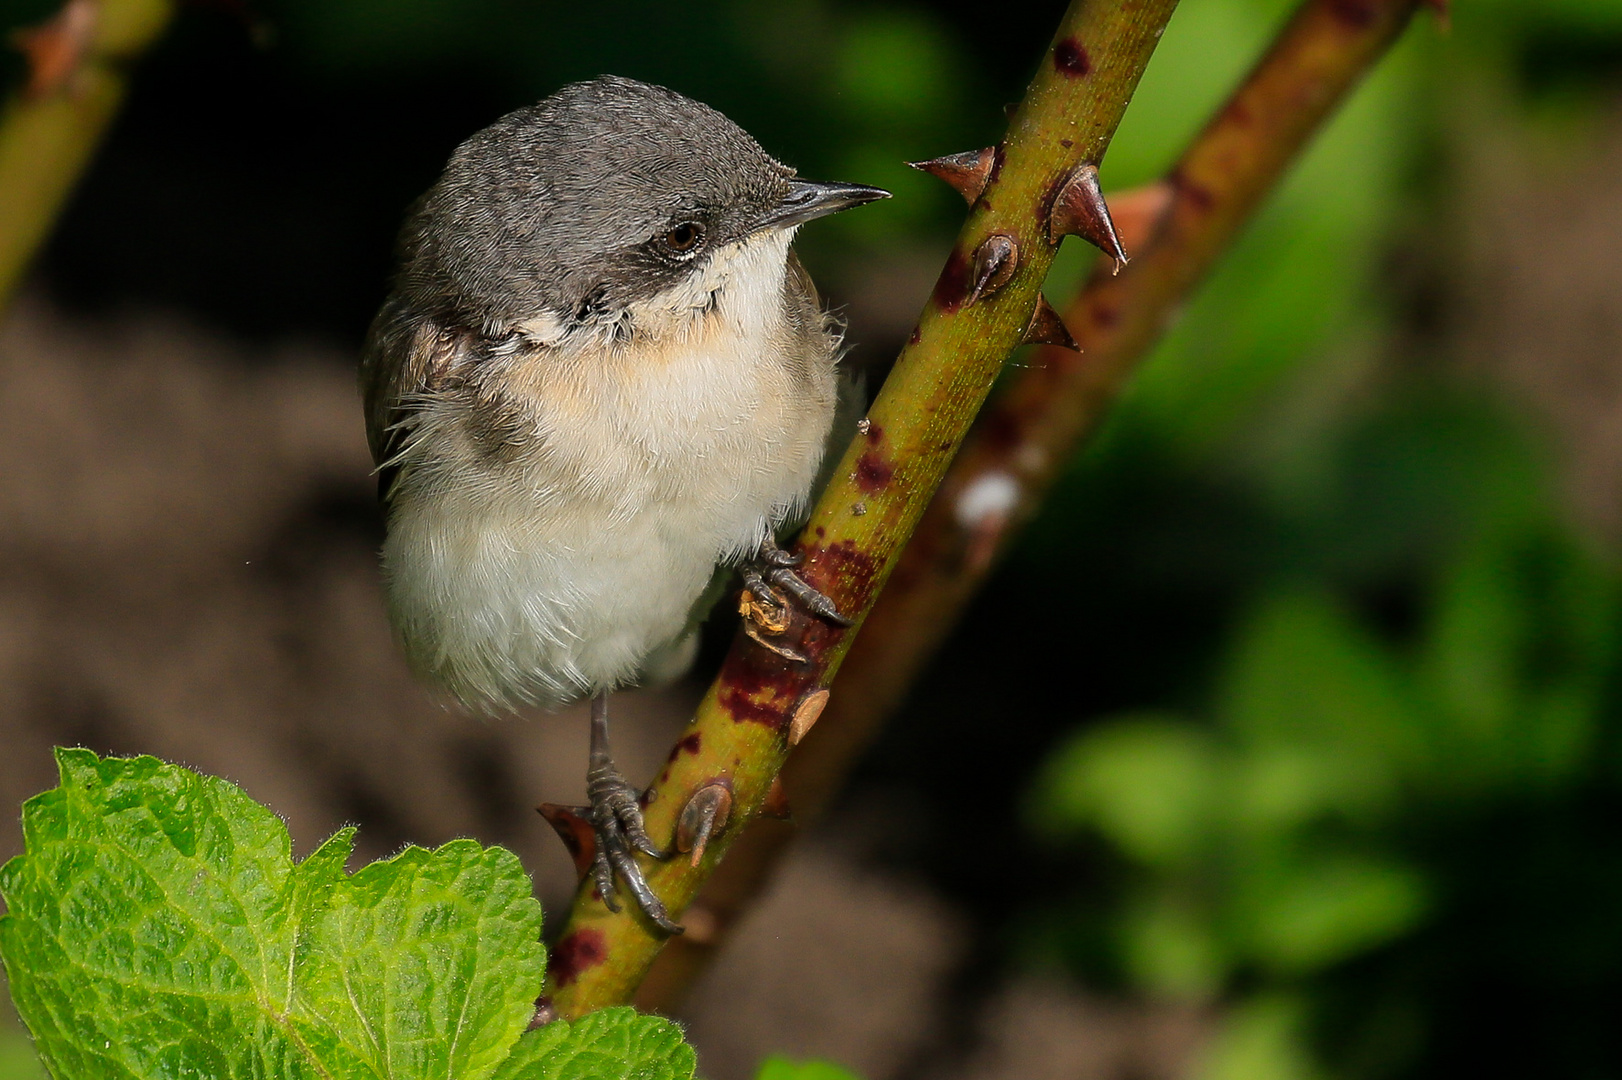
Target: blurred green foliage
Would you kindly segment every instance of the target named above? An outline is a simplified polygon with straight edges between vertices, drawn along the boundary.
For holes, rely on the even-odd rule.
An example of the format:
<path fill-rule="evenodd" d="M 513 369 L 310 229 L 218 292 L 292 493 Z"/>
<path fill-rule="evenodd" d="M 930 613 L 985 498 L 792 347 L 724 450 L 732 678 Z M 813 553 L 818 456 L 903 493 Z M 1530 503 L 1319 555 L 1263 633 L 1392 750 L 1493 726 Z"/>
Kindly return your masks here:
<path fill-rule="evenodd" d="M 1622 988 L 1622 857 L 1613 814 L 1622 800 L 1622 723 L 1616 694 L 1622 643 L 1622 597 L 1615 565 L 1570 526 L 1543 449 L 1524 419 L 1405 334 L 1394 291 L 1380 287 L 1398 225 L 1446 215 L 1444 116 L 1481 103 L 1480 86 L 1510 87 L 1499 123 L 1533 129 L 1579 112 L 1602 117 L 1622 82 L 1622 2 L 1567 0 L 1548 4 L 1460 3 L 1450 39 L 1427 27 L 1410 34 L 1308 154 L 1143 371 L 1019 553 L 1029 568 L 1074 564 L 1113 529 L 1109 550 L 1136 553 L 1091 618 L 1106 623 L 1138 594 L 1164 616 L 1181 589 L 1192 607 L 1219 610 L 1182 650 L 1179 683 L 1130 712 L 1089 720 L 1051 755 L 1027 803 L 1030 826 L 1053 846 L 1088 851 L 1108 871 L 1030 922 L 1027 955 L 1154 996 L 1229 1006 L 1202 1070 L 1209 1078 L 1444 1076 L 1525 1067 L 1552 1076 L 1613 1076 L 1621 1043 L 1611 1031 Z M 1209 0 L 1182 6 L 1105 163 L 1116 187 L 1158 174 L 1255 52 L 1286 5 L 1268 0 Z M 1175 512 L 1143 513 L 1139 502 L 1173 503 Z"/>
<path fill-rule="evenodd" d="M 45 1073 L 28 1035 L 12 1016 L 7 1015 L 0 1019 L 0 1080 L 45 1080 Z M 9 1004 L 9 995 L 5 998 Z"/>
<path fill-rule="evenodd" d="M 755 1080 L 859 1080 L 857 1075 L 842 1067 L 827 1061 L 815 1060 L 796 1062 L 781 1056 L 773 1056 L 762 1063 Z"/>

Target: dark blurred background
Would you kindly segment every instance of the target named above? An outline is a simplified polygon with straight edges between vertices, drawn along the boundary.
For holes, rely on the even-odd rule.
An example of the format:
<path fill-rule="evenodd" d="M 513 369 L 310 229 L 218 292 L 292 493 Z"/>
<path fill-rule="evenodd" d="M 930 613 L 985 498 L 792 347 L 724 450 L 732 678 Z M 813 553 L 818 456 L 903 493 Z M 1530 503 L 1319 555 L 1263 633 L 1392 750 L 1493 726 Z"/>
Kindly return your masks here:
<path fill-rule="evenodd" d="M 766 1052 L 831 1058 L 878 1080 L 1622 1076 L 1622 590 L 1622 0 L 1459 0 L 1446 30 L 1424 17 L 1306 157 L 1159 349 L 859 773 L 681 1013 L 714 1080 L 747 1077 Z M 51 743 L 155 754 L 229 777 L 287 818 L 300 853 L 354 821 L 367 857 L 469 834 L 519 851 L 554 917 L 571 890 L 570 867 L 531 806 L 580 797 L 584 716 L 497 723 L 459 717 L 411 682 L 387 635 L 373 561 L 380 534 L 352 377 L 356 349 L 386 284 L 394 229 L 457 142 L 505 111 L 601 71 L 659 81 L 721 108 L 807 176 L 882 184 L 897 198 L 809 229 L 801 246 L 817 280 L 848 316 L 857 359 L 879 377 L 918 312 L 962 212 L 955 194 L 900 162 L 992 143 L 1060 14 L 1060 3 L 519 3 L 512 0 L 194 0 L 138 69 L 128 103 L 0 328 L 0 796 L 7 807 L 52 784 Z M 1153 179 L 1242 73 L 1288 11 L 1288 0 L 1183 0 L 1104 165 L 1107 189 Z M 628 699 L 616 734 L 634 777 L 647 777 L 698 691 L 697 683 Z M 1047 290 L 1057 304 L 1075 289 L 1089 258 L 1068 245 Z M 54 0 L 3 0 L 0 29 L 45 19 Z M 21 1056 L 16 1035 L 0 1038 L 0 1073 Z"/>

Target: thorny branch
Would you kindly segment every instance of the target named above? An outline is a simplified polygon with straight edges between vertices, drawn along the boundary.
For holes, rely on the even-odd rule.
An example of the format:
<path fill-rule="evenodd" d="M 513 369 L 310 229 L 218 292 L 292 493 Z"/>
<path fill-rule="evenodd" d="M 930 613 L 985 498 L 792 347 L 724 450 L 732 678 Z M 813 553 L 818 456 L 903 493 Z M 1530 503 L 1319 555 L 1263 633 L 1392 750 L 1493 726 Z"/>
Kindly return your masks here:
<path fill-rule="evenodd" d="M 6 103 L 0 117 L 0 309 L 4 308 L 38 246 L 42 243 L 122 101 L 127 81 L 126 69 L 160 34 L 173 14 L 173 0 L 67 0 L 55 16 L 40 26 L 13 34 L 13 44 L 24 52 L 29 62 L 29 80 Z"/>
<path fill-rule="evenodd" d="M 1048 346 L 984 413 L 933 500 L 845 664 L 822 722 L 789 760 L 782 775 L 799 823 L 823 809 L 858 756 L 949 633 L 1010 539 L 1030 519 L 1061 469 L 1096 426 L 1138 363 L 1158 341 L 1170 317 L 1215 262 L 1310 138 L 1397 39 L 1423 0 L 1306 0 L 1260 61 L 1161 182 L 1108 201 L 1132 263 L 1116 277 L 1102 264 L 1065 314 L 1084 354 Z M 763 884 L 793 835 L 785 824 L 759 822 L 744 835 L 690 910 L 688 919 L 712 932 L 671 941 L 637 995 L 638 1006 L 653 1010 L 674 1001 L 708 960 L 733 920 Z"/>
<path fill-rule="evenodd" d="M 1177 0 L 1074 0 L 1003 140 L 987 161 L 986 181 L 911 337 L 794 549 L 805 558 L 802 576 L 862 623 L 1009 354 L 1033 330 L 1052 329 L 1037 300 L 1062 232 L 1082 230 L 1096 237 L 1102 209 L 1093 168 L 1102 157 Z M 679 825 L 696 838 L 694 800 L 728 809 L 726 820 L 712 823 L 696 856 L 646 865 L 649 882 L 672 913 L 682 913 L 742 826 L 760 813 L 791 746 L 808 732 L 829 699 L 827 688 L 857 633 L 795 612 L 780 641 L 807 659 L 798 663 L 740 634 L 694 720 L 648 793 L 647 826 L 655 839 L 673 838 Z M 550 1011 L 567 1018 L 630 999 L 665 940 L 638 912 L 610 913 L 587 881 L 578 893 L 563 934 L 551 952 Z"/>

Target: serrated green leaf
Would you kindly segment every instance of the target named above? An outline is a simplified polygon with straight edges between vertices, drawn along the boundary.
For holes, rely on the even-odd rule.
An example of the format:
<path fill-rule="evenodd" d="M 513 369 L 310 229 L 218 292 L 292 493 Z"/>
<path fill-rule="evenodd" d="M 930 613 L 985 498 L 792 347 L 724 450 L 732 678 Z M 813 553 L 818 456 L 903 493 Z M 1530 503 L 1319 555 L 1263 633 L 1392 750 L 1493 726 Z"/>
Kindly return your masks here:
<path fill-rule="evenodd" d="M 660 1017 L 639 1014 L 629 1007 L 603 1009 L 573 1022 L 558 1021 L 525 1034 L 498 1072 L 494 1080 L 692 1080 L 697 1058 L 690 1046 L 684 1042 L 680 1027 Z"/>
<path fill-rule="evenodd" d="M 541 912 L 513 855 L 460 840 L 432 852 L 414 848 L 347 878 L 352 831 L 345 829 L 296 866 L 285 825 L 233 785 L 146 757 L 103 760 L 86 750 L 59 750 L 60 786 L 24 804 L 25 853 L 0 868 L 0 889 L 9 910 L 0 920 L 0 946 L 19 1013 L 34 1035 L 38 1050 L 58 1080 L 117 1078 L 358 1077 L 392 1080 L 429 1076 L 476 1080 L 490 1076 L 527 1023 L 542 979 Z"/>
<path fill-rule="evenodd" d="M 302 1040 L 323 1060 L 359 1059 L 365 1067 L 361 1075 L 384 1077 L 489 1077 L 533 1014 L 543 970 L 539 913 L 527 878 L 512 853 L 460 839 L 431 852 L 411 847 L 386 862 L 375 863 L 334 886 L 297 954 L 295 1016 Z"/>

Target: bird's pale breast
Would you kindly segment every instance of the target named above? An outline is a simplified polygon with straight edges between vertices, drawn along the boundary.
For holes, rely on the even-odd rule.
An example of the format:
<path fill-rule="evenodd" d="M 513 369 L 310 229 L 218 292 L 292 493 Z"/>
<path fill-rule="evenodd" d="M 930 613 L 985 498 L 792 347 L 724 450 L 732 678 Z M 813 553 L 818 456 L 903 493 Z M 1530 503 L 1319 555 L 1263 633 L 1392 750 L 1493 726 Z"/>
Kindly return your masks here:
<path fill-rule="evenodd" d="M 418 413 L 413 445 L 391 503 L 384 559 L 392 617 L 414 666 L 473 708 L 500 709 L 528 702 L 555 705 L 598 689 L 631 682 L 679 649 L 717 565 L 753 553 L 769 531 L 800 509 L 814 481 L 834 412 L 836 336 L 827 330 L 798 273 L 785 277 L 789 236 L 779 242 L 742 245 L 683 296 L 658 298 L 665 308 L 635 313 L 644 330 L 625 342 L 564 355 L 539 346 L 504 359 L 503 388 L 522 428 L 509 454 L 480 453 L 472 407 L 466 399 L 427 400 Z"/>

